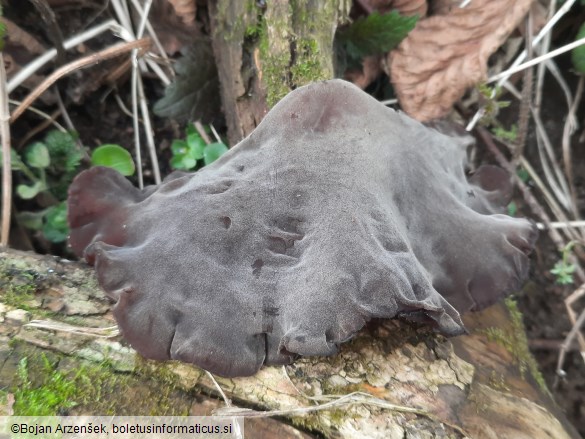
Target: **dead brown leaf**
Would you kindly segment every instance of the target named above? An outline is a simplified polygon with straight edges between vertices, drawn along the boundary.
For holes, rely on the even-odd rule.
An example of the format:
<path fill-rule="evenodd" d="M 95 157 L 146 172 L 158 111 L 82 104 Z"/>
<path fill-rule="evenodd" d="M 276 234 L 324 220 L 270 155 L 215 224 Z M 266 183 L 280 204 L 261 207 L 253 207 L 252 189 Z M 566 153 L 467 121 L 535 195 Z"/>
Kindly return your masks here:
<path fill-rule="evenodd" d="M 398 10 L 401 14 L 410 16 L 415 15 L 422 17 L 426 16 L 428 7 L 426 0 L 370 0 L 369 3 L 374 10 L 384 13 L 394 10 Z"/>
<path fill-rule="evenodd" d="M 363 57 L 361 68 L 345 70 L 344 79 L 353 83 L 362 89 L 364 89 L 382 73 L 381 60 L 381 55 L 374 55 L 370 56 Z"/>
<path fill-rule="evenodd" d="M 485 79 L 487 75 L 487 60 L 506 40 L 511 32 L 517 27 L 530 8 L 533 0 L 474 0 L 464 8 L 453 8 L 446 15 L 434 16 L 419 21 L 415 28 L 399 46 L 388 55 L 389 75 L 397 93 L 402 108 L 413 117 L 424 121 L 439 118 L 449 112 L 455 102 L 462 97 L 467 88 Z"/>

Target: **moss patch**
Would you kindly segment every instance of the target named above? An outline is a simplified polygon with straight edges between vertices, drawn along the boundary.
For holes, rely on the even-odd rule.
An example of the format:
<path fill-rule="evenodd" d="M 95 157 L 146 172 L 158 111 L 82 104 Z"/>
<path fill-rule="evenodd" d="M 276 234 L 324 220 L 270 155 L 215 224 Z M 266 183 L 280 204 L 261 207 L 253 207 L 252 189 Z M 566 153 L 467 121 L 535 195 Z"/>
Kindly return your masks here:
<path fill-rule="evenodd" d="M 514 362 L 523 378 L 528 371 L 543 392 L 549 394 L 545 381 L 538 368 L 538 366 L 528 347 L 528 343 L 521 313 L 518 309 L 516 301 L 510 298 L 506 298 L 505 303 L 510 315 L 512 324 L 511 331 L 506 331 L 501 328 L 493 327 L 488 328 L 484 331 L 490 341 L 497 343 L 503 347 L 513 356 Z"/>
<path fill-rule="evenodd" d="M 90 414 L 95 415 L 112 415 L 175 416 L 188 415 L 192 398 L 177 388 L 174 381 L 153 379 L 145 382 L 134 375 L 118 373 L 111 368 L 107 361 L 97 364 L 43 352 L 35 348 L 19 345 L 12 356 L 19 359 L 17 376 L 8 388 L 15 395 L 14 414 L 22 416 L 42 416 Z"/>

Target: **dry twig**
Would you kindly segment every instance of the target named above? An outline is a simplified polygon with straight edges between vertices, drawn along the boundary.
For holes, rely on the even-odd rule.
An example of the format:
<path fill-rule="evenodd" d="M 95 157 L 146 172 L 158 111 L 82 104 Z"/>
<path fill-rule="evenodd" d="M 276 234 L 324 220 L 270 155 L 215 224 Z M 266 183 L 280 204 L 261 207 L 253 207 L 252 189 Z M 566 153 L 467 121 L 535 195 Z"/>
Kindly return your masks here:
<path fill-rule="evenodd" d="M 123 54 L 137 48 L 146 49 L 150 46 L 151 42 L 150 38 L 145 38 L 131 42 L 118 44 L 98 52 L 92 54 L 65 65 L 58 69 L 50 75 L 30 93 L 16 109 L 10 118 L 10 122 L 13 122 L 20 117 L 25 110 L 45 91 L 56 81 L 60 78 L 77 70 Z"/>

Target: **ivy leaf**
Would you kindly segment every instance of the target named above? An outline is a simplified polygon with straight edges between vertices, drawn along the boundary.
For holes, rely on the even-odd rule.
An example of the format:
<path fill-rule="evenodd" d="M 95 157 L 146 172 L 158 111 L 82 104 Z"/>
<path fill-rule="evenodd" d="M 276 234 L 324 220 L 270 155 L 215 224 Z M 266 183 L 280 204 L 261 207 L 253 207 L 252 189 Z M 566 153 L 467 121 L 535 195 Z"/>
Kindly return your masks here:
<path fill-rule="evenodd" d="M 51 207 L 47 211 L 45 217 L 45 222 L 42 231 L 46 239 L 52 242 L 57 243 L 65 241 L 67 239 L 69 232 L 67 221 L 67 210 L 66 201 Z"/>
<path fill-rule="evenodd" d="M 415 26 L 419 16 L 401 16 L 397 11 L 393 11 L 387 14 L 382 14 L 375 12 L 366 17 L 361 17 L 344 30 L 340 31 L 338 36 L 345 45 L 348 56 L 355 59 L 360 59 L 365 56 L 388 52 L 397 46 Z"/>
<path fill-rule="evenodd" d="M 125 176 L 130 176 L 134 174 L 135 170 L 135 165 L 131 155 L 127 150 L 116 144 L 104 144 L 97 148 L 92 152 L 91 159 L 92 166 L 103 166 L 113 168 Z"/>
<path fill-rule="evenodd" d="M 172 118 L 180 121 L 201 119 L 205 123 L 209 122 L 220 110 L 218 73 L 209 41 L 201 39 L 182 52 L 183 56 L 175 64 L 176 77 L 174 82 L 166 88 L 164 97 L 154 104 L 154 111 L 158 116 Z"/>
<path fill-rule="evenodd" d="M 228 151 L 228 147 L 222 143 L 211 143 L 205 147 L 204 152 L 204 161 L 205 165 L 209 165 L 219 158 L 223 154 Z"/>
<path fill-rule="evenodd" d="M 40 142 L 36 142 L 27 147 L 24 155 L 27 163 L 34 168 L 39 168 L 43 169 L 48 167 L 50 164 L 50 159 L 49 152 L 45 144 Z"/>

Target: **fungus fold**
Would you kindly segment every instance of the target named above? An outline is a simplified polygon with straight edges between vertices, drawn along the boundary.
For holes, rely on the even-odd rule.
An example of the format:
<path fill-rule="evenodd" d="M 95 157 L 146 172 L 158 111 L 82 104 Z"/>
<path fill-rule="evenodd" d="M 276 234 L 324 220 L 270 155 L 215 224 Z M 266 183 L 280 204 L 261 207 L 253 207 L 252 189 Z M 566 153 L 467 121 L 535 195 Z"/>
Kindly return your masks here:
<path fill-rule="evenodd" d="M 498 167 L 482 167 L 469 179 L 465 178 L 466 148 L 450 138 L 386 107 L 348 82 L 333 80 L 304 86 L 290 93 L 268 113 L 253 133 L 212 164 L 193 174 L 173 174 L 160 185 L 139 190 L 113 169 L 98 167 L 82 172 L 69 187 L 68 218 L 71 229 L 70 243 L 75 253 L 95 265 L 100 285 L 115 302 L 112 310 L 124 337 L 144 357 L 160 360 L 178 359 L 227 377 L 252 375 L 264 364 L 288 364 L 298 355 L 332 355 L 370 319 L 402 317 L 427 323 L 448 336 L 464 333 L 461 312 L 482 309 L 520 286 L 527 274 L 529 254 L 537 234 L 533 223 L 497 213 L 510 192 Z"/>

